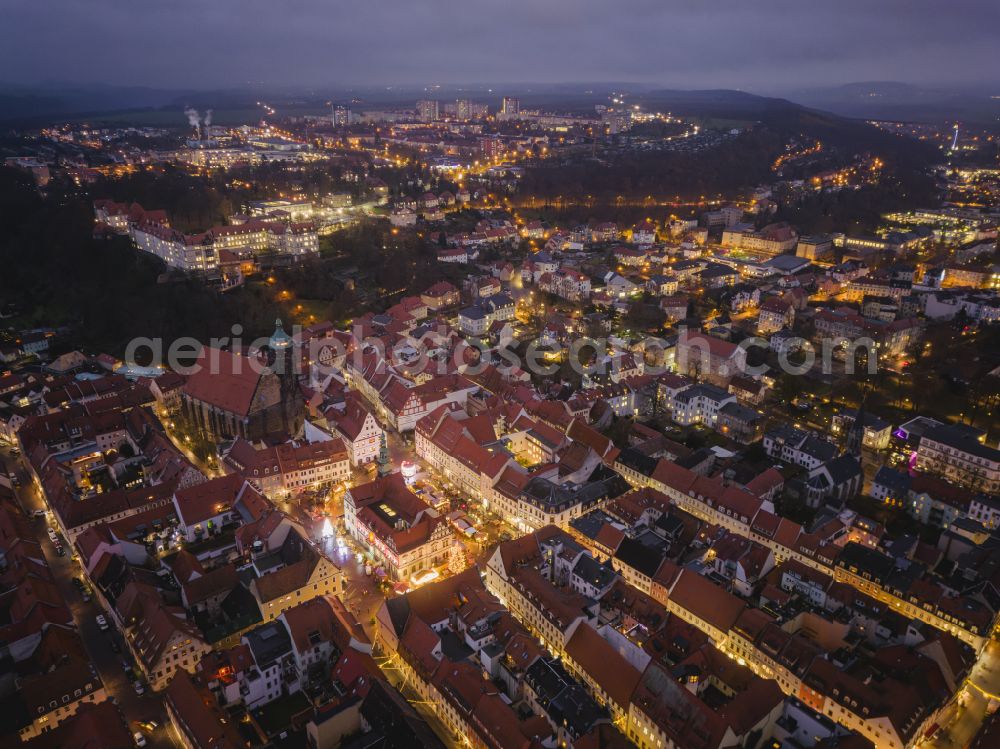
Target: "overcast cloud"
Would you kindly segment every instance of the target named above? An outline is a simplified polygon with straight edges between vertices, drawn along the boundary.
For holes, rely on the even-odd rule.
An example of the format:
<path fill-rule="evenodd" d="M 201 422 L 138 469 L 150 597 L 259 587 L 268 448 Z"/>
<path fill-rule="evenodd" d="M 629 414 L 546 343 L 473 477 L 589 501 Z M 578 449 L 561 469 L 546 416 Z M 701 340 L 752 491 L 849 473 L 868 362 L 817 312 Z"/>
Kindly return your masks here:
<path fill-rule="evenodd" d="M 1000 76 L 1000 3 L 996 0 L 829 0 L 742 0 L 415 0 L 0 0 L 0 80 L 27 83 L 50 80 L 178 87 L 240 86 L 249 83 L 319 86 L 387 84 L 602 81 L 635 81 L 677 88 L 724 87 L 763 91 L 855 81 L 897 80 L 923 84 L 997 81 Z"/>

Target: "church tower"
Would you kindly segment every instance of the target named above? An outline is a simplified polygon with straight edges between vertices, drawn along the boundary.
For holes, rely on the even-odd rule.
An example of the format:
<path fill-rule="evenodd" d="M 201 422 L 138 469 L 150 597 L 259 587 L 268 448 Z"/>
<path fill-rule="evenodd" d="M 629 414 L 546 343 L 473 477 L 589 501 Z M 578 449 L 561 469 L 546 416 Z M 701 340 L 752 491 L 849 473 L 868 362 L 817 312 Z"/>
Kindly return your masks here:
<path fill-rule="evenodd" d="M 860 460 L 862 453 L 862 449 L 864 433 L 865 411 L 865 402 L 863 399 L 857 411 L 855 419 L 847 433 L 846 444 L 846 453 L 856 457 Z"/>
<path fill-rule="evenodd" d="M 275 322 L 275 329 L 268 344 L 271 354 L 270 368 L 280 382 L 282 427 L 289 435 L 294 437 L 302 427 L 304 416 L 304 400 L 298 385 L 298 379 L 295 364 L 295 350 L 292 337 L 284 330 L 282 322 L 279 317 Z"/>

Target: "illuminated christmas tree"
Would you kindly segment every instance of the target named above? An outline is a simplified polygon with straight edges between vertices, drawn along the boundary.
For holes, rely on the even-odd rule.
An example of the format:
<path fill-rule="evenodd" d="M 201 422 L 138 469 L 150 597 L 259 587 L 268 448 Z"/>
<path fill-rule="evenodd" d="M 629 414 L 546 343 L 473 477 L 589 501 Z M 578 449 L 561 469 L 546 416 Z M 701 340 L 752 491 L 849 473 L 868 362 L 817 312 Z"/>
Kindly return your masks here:
<path fill-rule="evenodd" d="M 378 476 L 383 477 L 391 473 L 391 464 L 385 431 L 383 429 L 380 440 L 380 449 L 377 461 L 378 465 Z"/>

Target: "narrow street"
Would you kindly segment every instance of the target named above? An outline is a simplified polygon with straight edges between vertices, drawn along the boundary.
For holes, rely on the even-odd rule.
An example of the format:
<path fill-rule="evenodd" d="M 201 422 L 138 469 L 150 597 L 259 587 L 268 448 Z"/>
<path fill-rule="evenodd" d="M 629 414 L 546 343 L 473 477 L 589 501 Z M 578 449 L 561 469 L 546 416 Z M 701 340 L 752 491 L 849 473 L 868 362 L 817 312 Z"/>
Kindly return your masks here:
<path fill-rule="evenodd" d="M 1000 701 L 1000 642 L 992 639 L 984 649 L 965 682 L 964 688 L 960 688 L 955 698 L 947 709 L 937 733 L 917 744 L 924 749 L 966 749 L 982 725 L 990 708 L 995 709 Z"/>
<path fill-rule="evenodd" d="M 120 635 L 113 627 L 105 632 L 97 625 L 96 616 L 102 613 L 95 597 L 85 602 L 82 595 L 72 583 L 73 577 L 83 577 L 83 570 L 73 558 L 75 552 L 64 539 L 66 556 L 59 556 L 47 534 L 47 522 L 45 517 L 29 517 L 33 511 L 46 508 L 40 492 L 33 482 L 22 458 L 11 454 L 5 447 L 0 453 L 5 470 L 17 477 L 21 485 L 15 492 L 19 502 L 30 522 L 42 549 L 57 586 L 72 614 L 87 652 L 100 675 L 110 697 L 116 704 L 131 734 L 139 730 L 138 722 L 155 721 L 158 725 L 151 735 L 147 735 L 147 745 L 156 749 L 166 749 L 177 746 L 166 724 L 166 717 L 161 698 L 149 689 L 140 697 L 126 678 L 124 666 L 128 661 L 129 655 Z M 117 643 L 120 652 L 115 651 L 112 642 Z"/>
<path fill-rule="evenodd" d="M 394 657 L 377 654 L 375 656 L 383 674 L 392 686 L 399 690 L 421 717 L 425 720 L 435 733 L 449 749 L 460 749 L 463 745 L 443 722 L 428 702 L 424 701 L 421 697 L 409 684 L 404 677 L 402 670 L 393 663 Z"/>

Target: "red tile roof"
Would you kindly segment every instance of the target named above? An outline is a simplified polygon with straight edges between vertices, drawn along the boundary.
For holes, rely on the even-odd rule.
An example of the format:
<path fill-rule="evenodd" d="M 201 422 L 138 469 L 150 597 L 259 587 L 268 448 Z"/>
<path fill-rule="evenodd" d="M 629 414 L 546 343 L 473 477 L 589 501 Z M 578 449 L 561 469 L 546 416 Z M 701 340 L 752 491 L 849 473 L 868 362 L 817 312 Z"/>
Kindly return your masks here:
<path fill-rule="evenodd" d="M 165 699 L 171 711 L 180 718 L 181 723 L 180 728 L 190 743 L 197 749 L 233 749 L 249 745 L 235 729 L 233 723 L 225 719 L 214 698 L 208 691 L 196 685 L 189 674 L 181 670 L 172 679 L 165 693 Z"/>
<path fill-rule="evenodd" d="M 183 602 L 189 608 L 216 596 L 225 596 L 240 584 L 238 575 L 233 564 L 227 564 L 213 569 L 198 577 L 182 583 Z"/>
<path fill-rule="evenodd" d="M 259 363 L 251 362 L 248 357 L 240 356 L 225 351 L 203 347 L 195 365 L 195 371 L 190 374 L 184 386 L 184 393 L 191 398 L 213 405 L 224 411 L 244 416 L 250 413 L 261 377 Z"/>
<path fill-rule="evenodd" d="M 26 749 L 132 749 L 134 745 L 132 737 L 124 724 L 117 707 L 110 699 L 96 704 L 88 703 L 80 704 L 75 714 L 66 718 L 56 726 L 25 743 L 19 744 Z"/>
<path fill-rule="evenodd" d="M 332 669 L 332 678 L 346 689 L 348 695 L 356 695 L 362 698 L 367 694 L 374 682 L 384 680 L 381 670 L 370 654 L 352 649 L 348 649 L 343 652 Z"/>
<path fill-rule="evenodd" d="M 229 474 L 178 491 L 173 495 L 181 523 L 190 526 L 207 520 L 232 509 L 243 490 L 246 483 L 243 477 L 237 474 Z"/>
<path fill-rule="evenodd" d="M 680 346 L 688 347 L 707 351 L 710 355 L 718 358 L 727 359 L 734 355 L 739 348 L 736 344 L 715 337 L 697 333 L 685 332 L 681 337 L 679 343 Z"/>
<path fill-rule="evenodd" d="M 737 597 L 704 577 L 690 570 L 683 570 L 669 594 L 670 600 L 722 632 L 728 632 L 748 605 Z"/>
<path fill-rule="evenodd" d="M 621 655 L 615 647 L 602 637 L 586 622 L 580 622 L 566 644 L 566 656 L 578 665 L 608 696 L 621 711 L 627 712 L 631 697 L 641 677 L 641 672 Z"/>
<path fill-rule="evenodd" d="M 330 596 L 320 596 L 285 610 L 282 615 L 286 623 L 296 650 L 300 653 L 310 650 L 313 646 L 310 636 L 316 633 L 320 642 L 332 642 L 343 652 L 349 648 L 352 638 L 363 644 L 368 642 L 368 638 L 355 619 L 337 598 Z"/>

